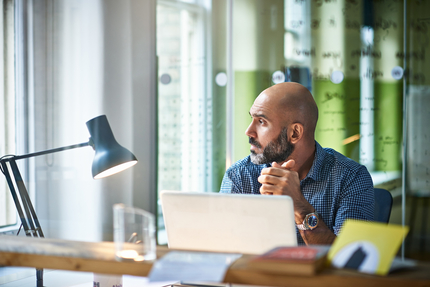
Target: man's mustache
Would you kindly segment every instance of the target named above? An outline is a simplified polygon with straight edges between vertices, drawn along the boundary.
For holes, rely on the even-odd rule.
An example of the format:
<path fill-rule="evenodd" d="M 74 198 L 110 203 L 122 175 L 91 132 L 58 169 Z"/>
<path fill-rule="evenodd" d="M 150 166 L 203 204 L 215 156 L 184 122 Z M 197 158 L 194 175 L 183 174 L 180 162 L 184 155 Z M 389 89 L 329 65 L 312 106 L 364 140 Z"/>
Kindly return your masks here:
<path fill-rule="evenodd" d="M 261 148 L 261 146 L 259 142 L 253 138 L 251 137 L 249 137 L 249 143 L 257 147 L 257 148 Z"/>

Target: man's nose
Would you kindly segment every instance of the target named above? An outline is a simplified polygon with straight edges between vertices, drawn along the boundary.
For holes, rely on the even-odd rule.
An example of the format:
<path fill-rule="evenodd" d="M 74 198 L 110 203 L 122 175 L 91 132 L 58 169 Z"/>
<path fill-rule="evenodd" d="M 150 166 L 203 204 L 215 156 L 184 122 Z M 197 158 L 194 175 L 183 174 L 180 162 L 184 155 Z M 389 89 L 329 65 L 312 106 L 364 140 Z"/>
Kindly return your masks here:
<path fill-rule="evenodd" d="M 254 137 L 255 139 L 256 135 L 255 131 L 254 126 L 252 121 L 248 127 L 245 132 L 246 136 L 250 137 Z"/>

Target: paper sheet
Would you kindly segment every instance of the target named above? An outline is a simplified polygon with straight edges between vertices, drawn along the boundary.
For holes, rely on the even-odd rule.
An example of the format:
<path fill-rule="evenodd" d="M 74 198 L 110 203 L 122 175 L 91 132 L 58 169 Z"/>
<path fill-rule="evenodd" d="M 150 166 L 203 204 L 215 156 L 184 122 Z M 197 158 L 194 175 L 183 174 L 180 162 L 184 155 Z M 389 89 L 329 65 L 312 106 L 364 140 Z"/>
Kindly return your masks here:
<path fill-rule="evenodd" d="M 171 251 L 155 263 L 151 270 L 149 277 L 149 282 L 160 281 L 170 281 L 174 280 L 184 282 L 220 282 L 223 280 L 225 273 L 230 265 L 241 256 L 241 254 L 223 253 L 210 253 L 200 252 L 178 251 Z"/>

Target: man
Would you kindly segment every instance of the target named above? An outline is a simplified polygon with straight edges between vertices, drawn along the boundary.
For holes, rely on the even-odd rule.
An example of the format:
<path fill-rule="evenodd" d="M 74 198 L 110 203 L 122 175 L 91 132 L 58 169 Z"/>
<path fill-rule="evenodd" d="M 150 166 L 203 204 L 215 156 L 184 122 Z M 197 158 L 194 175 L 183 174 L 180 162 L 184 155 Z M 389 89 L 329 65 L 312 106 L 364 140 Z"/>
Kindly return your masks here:
<path fill-rule="evenodd" d="M 374 197 L 372 180 L 366 168 L 352 160 L 331 149 L 323 148 L 315 141 L 314 136 L 318 115 L 318 110 L 315 102 L 310 92 L 302 85 L 290 82 L 275 85 L 265 90 L 258 96 L 250 110 L 252 121 L 245 133 L 249 138 L 251 146 L 251 154 L 233 165 L 227 170 L 224 176 L 221 188 L 221 193 L 244 193 L 274 195 L 287 195 L 293 198 L 298 240 L 299 244 L 331 244 L 339 233 L 345 219 L 350 218 L 366 220 L 373 220 L 374 214 Z"/>

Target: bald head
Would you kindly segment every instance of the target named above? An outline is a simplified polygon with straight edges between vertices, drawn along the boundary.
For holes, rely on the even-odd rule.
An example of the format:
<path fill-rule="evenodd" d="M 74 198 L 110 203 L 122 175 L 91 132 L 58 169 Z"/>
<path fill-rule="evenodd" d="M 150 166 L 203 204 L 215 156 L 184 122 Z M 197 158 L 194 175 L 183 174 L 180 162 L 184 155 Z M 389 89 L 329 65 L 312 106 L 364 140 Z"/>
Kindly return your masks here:
<path fill-rule="evenodd" d="M 292 82 L 286 82 L 277 84 L 265 90 L 259 95 L 255 101 L 255 103 L 263 102 L 268 103 L 275 108 L 274 110 L 279 116 L 284 125 L 288 125 L 294 123 L 298 123 L 303 124 L 305 136 L 313 139 L 318 117 L 318 109 L 312 95 L 309 90 L 300 84 Z"/>

